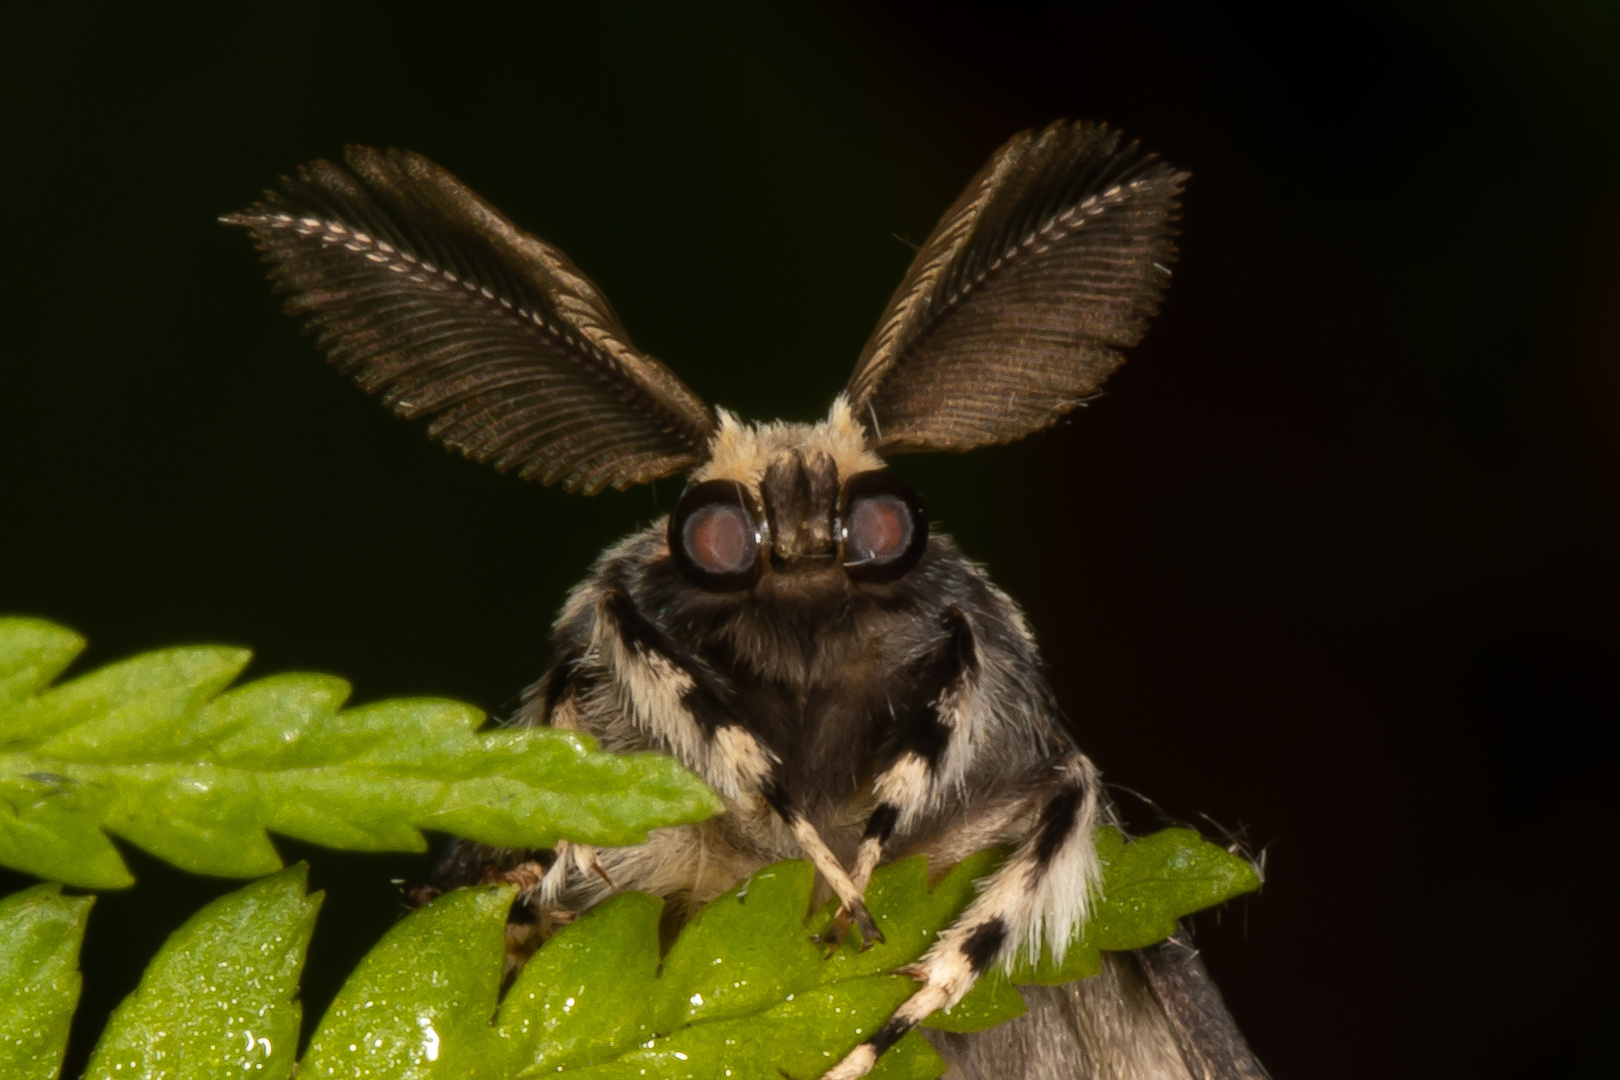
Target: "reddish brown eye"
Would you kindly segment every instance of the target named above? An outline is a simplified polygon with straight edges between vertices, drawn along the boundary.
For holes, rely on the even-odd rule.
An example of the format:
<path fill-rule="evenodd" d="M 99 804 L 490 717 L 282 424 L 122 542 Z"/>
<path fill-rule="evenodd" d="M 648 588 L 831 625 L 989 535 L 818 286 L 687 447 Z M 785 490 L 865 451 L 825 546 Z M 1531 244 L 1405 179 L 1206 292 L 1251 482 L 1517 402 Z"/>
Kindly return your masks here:
<path fill-rule="evenodd" d="M 844 484 L 842 514 L 843 568 L 852 579 L 867 582 L 893 581 L 904 575 L 917 563 L 927 546 L 928 521 L 920 500 L 905 482 L 885 471 L 875 470 L 854 475 Z"/>
<path fill-rule="evenodd" d="M 713 480 L 694 486 L 683 495 L 669 521 L 668 541 L 671 556 L 687 580 L 707 590 L 720 592 L 745 590 L 753 583 L 758 564 L 759 533 L 746 489 L 735 481 Z"/>
<path fill-rule="evenodd" d="M 860 500 L 850 507 L 847 523 L 848 558 L 856 560 L 868 558 L 889 559 L 904 552 L 909 543 L 912 525 L 907 505 L 895 495 L 873 495 Z"/>
<path fill-rule="evenodd" d="M 686 521 L 683 540 L 687 553 L 706 571 L 716 574 L 731 574 L 747 568 L 754 560 L 753 527 L 745 512 L 739 507 L 720 504 L 712 504 L 698 509 Z"/>

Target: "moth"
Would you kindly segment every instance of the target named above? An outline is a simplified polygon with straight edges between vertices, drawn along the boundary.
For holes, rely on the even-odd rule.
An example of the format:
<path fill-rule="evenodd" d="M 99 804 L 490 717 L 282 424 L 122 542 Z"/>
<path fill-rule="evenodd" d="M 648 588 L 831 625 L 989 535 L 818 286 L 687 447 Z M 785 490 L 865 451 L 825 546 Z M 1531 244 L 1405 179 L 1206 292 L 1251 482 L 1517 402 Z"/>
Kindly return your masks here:
<path fill-rule="evenodd" d="M 315 160 L 226 222 L 248 228 L 278 288 L 333 363 L 403 418 L 427 418 L 429 434 L 473 460 L 587 495 L 685 473 L 686 489 L 667 518 L 607 549 L 554 622 L 554 658 L 509 722 L 586 731 L 606 749 L 672 753 L 723 797 L 726 812 L 700 824 L 659 830 L 638 846 L 610 850 L 563 842 L 545 853 L 453 845 L 436 873 L 442 888 L 499 875 L 524 886 L 510 940 L 540 936 L 620 889 L 664 896 L 672 923 L 775 859 L 808 857 L 839 904 L 831 937 L 881 938 L 862 897 L 878 865 L 921 852 L 939 870 L 994 844 L 1014 851 L 909 973 L 920 985 L 884 1025 L 825 1074 L 827 1080 L 864 1076 L 888 1048 L 937 1009 L 957 1003 L 982 972 L 1050 948 L 1058 957 L 1086 917 L 1099 870 L 1091 835 L 1115 817 L 1094 767 L 1061 720 L 1026 616 L 948 537 L 932 531 L 920 496 L 883 465 L 887 454 L 964 450 L 1019 439 L 1050 425 L 1095 394 L 1146 330 L 1169 279 L 1184 175 L 1101 124 L 1061 122 L 1016 136 L 991 157 L 922 245 L 824 421 L 751 423 L 702 402 L 667 366 L 636 348 L 606 298 L 561 251 L 522 230 L 440 167 L 413 153 L 350 147 L 343 165 Z M 975 1036 L 926 1032 L 960 1078 L 1263 1076 L 1192 950 L 1175 940 L 1151 951 L 1109 956 L 1104 974 L 1063 987 L 1031 988 L 1027 1016 Z"/>

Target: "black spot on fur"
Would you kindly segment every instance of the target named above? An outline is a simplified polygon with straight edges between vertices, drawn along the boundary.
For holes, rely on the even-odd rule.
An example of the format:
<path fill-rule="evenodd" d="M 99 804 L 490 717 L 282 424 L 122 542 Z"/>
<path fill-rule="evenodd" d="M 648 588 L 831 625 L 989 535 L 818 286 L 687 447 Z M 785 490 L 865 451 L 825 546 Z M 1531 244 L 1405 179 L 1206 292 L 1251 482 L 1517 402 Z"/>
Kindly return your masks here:
<path fill-rule="evenodd" d="M 682 703 L 702 729 L 711 735 L 719 727 L 731 722 L 732 710 L 725 704 L 730 695 L 724 681 L 707 666 L 683 649 L 662 629 L 644 615 L 624 589 L 614 588 L 604 593 L 604 603 L 627 650 L 641 656 L 658 655 L 691 677 L 692 685 L 682 696 Z"/>
<path fill-rule="evenodd" d="M 892 1017 L 882 1025 L 878 1031 L 866 1042 L 872 1048 L 879 1056 L 896 1043 L 916 1025 L 900 1017 Z"/>
<path fill-rule="evenodd" d="M 722 704 L 720 696 L 712 689 L 712 685 L 705 680 L 695 678 L 693 686 L 681 696 L 682 703 L 700 726 L 707 732 L 711 733 L 731 720 L 733 713 Z"/>
<path fill-rule="evenodd" d="M 950 739 L 951 731 L 941 717 L 942 698 L 978 669 L 977 649 L 971 628 L 960 610 L 953 607 L 946 612 L 942 620 L 945 636 L 931 651 L 915 663 L 906 674 L 903 693 L 895 704 L 894 731 L 884 759 L 891 762 L 909 752 L 923 756 L 931 768 L 936 765 Z"/>
<path fill-rule="evenodd" d="M 971 675 L 977 673 L 979 665 L 977 648 L 971 627 L 960 609 L 952 607 L 946 613 L 942 621 L 956 654 L 957 662 L 960 673 Z"/>
<path fill-rule="evenodd" d="M 1034 854 L 1037 867 L 1045 869 L 1067 838 L 1071 830 L 1082 799 L 1083 792 L 1075 786 L 1062 790 L 1053 796 L 1043 809 L 1038 827 L 1038 836 Z"/>
<path fill-rule="evenodd" d="M 603 596 L 603 602 L 614 621 L 622 642 L 633 651 L 642 655 L 653 653 L 665 655 L 671 650 L 672 644 L 665 633 L 642 614 L 628 593 L 622 588 L 613 588 L 606 591 Z"/>
<path fill-rule="evenodd" d="M 765 784 L 762 794 L 767 803 L 785 821 L 791 821 L 794 816 L 791 809 L 791 799 L 782 778 L 778 775 L 773 775 Z"/>
<path fill-rule="evenodd" d="M 579 662 L 584 650 L 572 649 L 557 657 L 544 679 L 544 716 L 547 723 L 565 694 L 573 687 Z"/>
<path fill-rule="evenodd" d="M 1001 918 L 995 917 L 975 927 L 963 941 L 960 948 L 976 975 L 984 970 L 997 955 L 1006 937 L 1005 924 Z"/>
<path fill-rule="evenodd" d="M 875 838 L 881 842 L 887 841 L 895 826 L 898 818 L 899 809 L 889 803 L 881 803 L 869 817 L 862 839 Z"/>

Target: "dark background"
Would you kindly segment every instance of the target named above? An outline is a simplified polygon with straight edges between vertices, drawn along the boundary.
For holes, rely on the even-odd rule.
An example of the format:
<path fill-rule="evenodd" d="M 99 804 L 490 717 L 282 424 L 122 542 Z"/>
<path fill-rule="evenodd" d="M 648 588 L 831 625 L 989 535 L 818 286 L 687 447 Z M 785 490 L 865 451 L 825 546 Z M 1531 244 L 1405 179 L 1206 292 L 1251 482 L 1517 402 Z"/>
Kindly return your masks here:
<path fill-rule="evenodd" d="M 821 416 L 918 243 L 981 159 L 1013 132 L 1065 115 L 1110 120 L 1191 172 L 1178 276 L 1157 325 L 1101 399 L 1052 432 L 966 457 L 899 459 L 946 528 L 1028 607 L 1081 740 L 1113 781 L 1150 795 L 1172 816 L 1244 829 L 1269 858 L 1264 893 L 1200 923 L 1200 943 L 1242 1026 L 1277 1077 L 1560 1076 L 1596 1068 L 1605 969 L 1613 754 L 1600 734 L 1616 720 L 1620 515 L 1620 16 L 1612 3 L 955 8 L 709 5 L 689 11 L 568 5 L 430 18 L 395 7 L 288 3 L 169 14 L 89 8 L 11 13 L 3 51 L 4 324 L 0 344 L 0 610 L 53 617 L 90 637 L 82 668 L 170 643 L 227 641 L 255 648 L 254 674 L 313 668 L 351 677 L 357 700 L 423 693 L 460 697 L 500 714 L 541 667 L 551 613 L 600 547 L 668 508 L 679 482 L 586 500 L 465 464 L 387 415 L 321 362 L 269 295 L 245 236 L 214 223 L 294 164 L 359 141 L 421 150 L 576 259 L 610 294 L 640 345 L 671 363 L 703 397 L 756 418 Z M 229 882 L 184 877 L 131 850 L 139 886 L 98 900 L 85 952 L 86 985 L 69 1073 L 164 936 Z M 400 908 L 390 878 L 420 875 L 425 856 L 357 857 L 283 844 L 328 894 L 304 986 L 310 1022 Z"/>

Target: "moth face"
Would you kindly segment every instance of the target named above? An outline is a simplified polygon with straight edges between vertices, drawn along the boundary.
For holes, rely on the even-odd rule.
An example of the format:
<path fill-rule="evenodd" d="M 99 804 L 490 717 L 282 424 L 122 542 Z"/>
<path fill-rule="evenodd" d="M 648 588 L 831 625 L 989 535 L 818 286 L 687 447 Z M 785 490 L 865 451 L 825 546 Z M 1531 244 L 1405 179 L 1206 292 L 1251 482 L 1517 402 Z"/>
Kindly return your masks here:
<path fill-rule="evenodd" d="M 927 516 L 917 496 L 904 481 L 881 469 L 865 470 L 843 477 L 833 456 L 815 448 L 795 447 L 773 455 L 755 487 L 729 477 L 698 482 L 685 493 L 669 520 L 668 541 L 672 557 L 688 581 L 706 591 L 763 594 L 775 599 L 818 599 L 841 594 L 858 584 L 877 584 L 898 580 L 915 566 L 928 542 Z"/>

